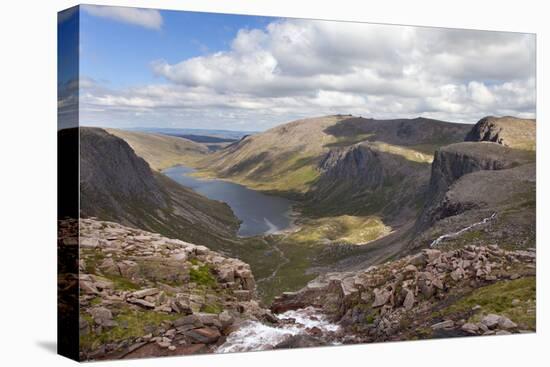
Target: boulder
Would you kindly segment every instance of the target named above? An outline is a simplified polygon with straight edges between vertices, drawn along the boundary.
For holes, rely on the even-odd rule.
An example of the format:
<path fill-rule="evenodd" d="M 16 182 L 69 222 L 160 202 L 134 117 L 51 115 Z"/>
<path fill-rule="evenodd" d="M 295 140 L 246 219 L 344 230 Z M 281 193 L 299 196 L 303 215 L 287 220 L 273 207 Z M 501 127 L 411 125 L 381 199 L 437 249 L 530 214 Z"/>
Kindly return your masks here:
<path fill-rule="evenodd" d="M 412 256 L 409 260 L 409 264 L 413 265 L 417 267 L 421 267 L 423 268 L 427 264 L 428 260 L 427 256 L 423 253 L 422 252 Z"/>
<path fill-rule="evenodd" d="M 80 280 L 79 284 L 80 292 L 81 292 L 85 294 L 99 294 L 99 291 L 91 281 L 84 281 Z"/>
<path fill-rule="evenodd" d="M 204 327 L 190 330 L 184 332 L 184 336 L 185 335 L 192 339 L 192 343 L 202 343 L 206 344 L 215 343 L 221 336 L 221 335 L 218 329 L 209 327 Z"/>
<path fill-rule="evenodd" d="M 441 251 L 440 250 L 432 249 L 425 249 L 423 251 L 427 258 L 427 262 L 432 263 L 439 259 L 441 255 Z"/>
<path fill-rule="evenodd" d="M 111 258 L 105 258 L 99 266 L 99 268 L 104 274 L 113 275 L 120 275 L 119 269 L 117 265 L 113 259 Z"/>
<path fill-rule="evenodd" d="M 193 314 L 191 314 L 178 319 L 173 322 L 173 326 L 177 328 L 188 325 L 192 325 L 194 327 L 199 328 L 203 326 L 203 324 L 201 320 L 197 315 Z"/>
<path fill-rule="evenodd" d="M 450 329 L 454 328 L 454 321 L 452 320 L 446 320 L 432 325 L 431 328 L 434 330 L 446 329 Z"/>
<path fill-rule="evenodd" d="M 501 316 L 499 315 L 493 314 L 489 314 L 482 318 L 481 323 L 488 327 L 486 328 L 492 329 L 496 329 L 499 324 L 499 323 Z"/>
<path fill-rule="evenodd" d="M 466 323 L 462 325 L 461 329 L 466 332 L 472 334 L 477 334 L 479 330 L 479 328 L 476 324 L 472 323 Z"/>
<path fill-rule="evenodd" d="M 80 246 L 83 247 L 94 248 L 99 246 L 99 239 L 97 238 L 84 237 L 80 237 Z"/>
<path fill-rule="evenodd" d="M 131 297 L 138 298 L 146 298 L 144 297 L 155 295 L 159 293 L 160 291 L 159 289 L 155 288 L 146 288 L 148 289 L 143 289 L 136 291 L 131 294 Z"/>
<path fill-rule="evenodd" d="M 151 302 L 147 301 L 143 299 L 133 298 L 128 298 L 127 301 L 129 303 L 141 306 L 142 307 L 150 309 L 154 309 L 155 308 L 155 304 Z"/>
<path fill-rule="evenodd" d="M 128 279 L 134 279 L 138 278 L 139 270 L 139 266 L 136 262 L 129 260 L 126 260 L 122 261 L 117 264 L 120 272 L 120 275 Z"/>
<path fill-rule="evenodd" d="M 407 290 L 405 298 L 403 302 L 403 305 L 406 310 L 408 310 L 412 309 L 413 306 L 415 301 L 414 294 L 411 290 Z"/>
<path fill-rule="evenodd" d="M 180 294 L 176 294 L 175 298 L 173 300 L 170 304 L 170 305 L 175 312 L 185 314 L 192 314 L 193 312 L 191 305 L 191 303 L 188 295 L 186 295 L 179 293 Z"/>
<path fill-rule="evenodd" d="M 374 301 L 372 305 L 373 308 L 382 306 L 388 302 L 390 298 L 392 293 L 390 291 L 386 290 L 381 290 L 375 289 L 374 292 L 374 297 L 375 297 Z"/>
<path fill-rule="evenodd" d="M 93 319 L 96 324 L 105 327 L 111 327 L 116 326 L 116 322 L 113 320 L 113 316 L 110 310 L 104 307 L 93 307 L 88 310 L 89 314 L 91 315 Z"/>
<path fill-rule="evenodd" d="M 498 327 L 501 329 L 507 329 L 505 330 L 513 329 L 517 328 L 517 324 L 512 321 L 506 317 L 502 316 L 500 316 L 498 323 Z"/>
<path fill-rule="evenodd" d="M 217 314 L 207 313 L 198 313 L 193 315 L 197 316 L 201 323 L 207 326 L 213 326 L 221 330 L 222 326 Z"/>
<path fill-rule="evenodd" d="M 218 316 L 223 328 L 227 328 L 228 327 L 234 323 L 234 317 L 226 310 L 223 311 L 223 312 L 218 315 Z"/>

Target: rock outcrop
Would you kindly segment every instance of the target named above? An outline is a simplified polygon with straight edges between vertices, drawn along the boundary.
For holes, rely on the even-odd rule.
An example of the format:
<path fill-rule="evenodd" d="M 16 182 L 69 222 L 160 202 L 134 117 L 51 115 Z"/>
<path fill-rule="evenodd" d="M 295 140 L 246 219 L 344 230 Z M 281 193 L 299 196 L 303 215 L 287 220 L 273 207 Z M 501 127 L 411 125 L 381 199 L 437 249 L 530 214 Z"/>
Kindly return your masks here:
<path fill-rule="evenodd" d="M 519 154 L 515 151 L 498 144 L 483 142 L 474 143 L 472 142 L 464 142 L 462 143 L 452 144 L 441 148 L 435 152 L 430 181 L 430 188 L 431 194 L 435 196 L 447 190 L 449 186 L 463 176 L 473 172 L 484 170 L 500 170 L 515 167 L 527 163 L 531 160 L 529 156 L 524 154 Z"/>
<path fill-rule="evenodd" d="M 360 213 L 371 215 L 375 214 L 382 215 L 388 220 L 408 218 L 414 217 L 414 207 L 419 195 L 423 196 L 426 190 L 429 177 L 430 162 L 431 156 L 403 148 L 398 148 L 381 143 L 363 142 L 351 146 L 332 148 L 323 156 L 318 168 L 320 175 L 307 196 L 307 206 L 312 213 L 319 212 L 327 214 Z M 391 149 L 400 149 L 397 153 Z M 415 154 L 419 157 L 407 157 Z"/>
<path fill-rule="evenodd" d="M 344 148 L 330 150 L 323 158 L 319 164 L 319 168 L 323 173 L 320 180 L 316 185 L 320 187 L 319 192 L 322 196 L 325 191 L 330 191 L 330 186 L 341 180 L 345 182 L 351 182 L 359 187 L 374 190 L 378 188 L 384 183 L 388 167 L 384 167 L 382 154 L 371 148 L 366 144 L 357 144 L 352 146 Z"/>
<path fill-rule="evenodd" d="M 83 360 L 184 354 L 210 352 L 243 320 L 253 320 L 265 322 L 278 322 L 269 310 L 262 308 L 257 298 L 255 282 L 249 265 L 239 260 L 226 257 L 205 247 L 120 225 L 116 223 L 81 218 L 79 225 L 75 220 L 60 222 L 61 227 L 79 226 L 80 235 L 79 242 L 72 238 L 61 239 L 69 247 L 80 243 L 79 275 L 80 295 L 80 332 L 81 356 Z"/>
<path fill-rule="evenodd" d="M 463 177 L 475 172 L 505 170 L 532 162 L 532 156 L 495 143 L 481 142 L 464 142 L 446 146 L 435 152 L 434 160 L 432 166 L 428 195 L 425 207 L 419 218 L 418 225 L 421 229 L 425 229 L 441 219 L 461 213 L 469 209 L 476 207 L 478 203 L 472 202 L 457 202 L 450 206 L 445 197 L 453 184 Z M 486 184 L 480 179 L 478 183 L 468 189 L 475 191 L 482 189 Z"/>
<path fill-rule="evenodd" d="M 497 117 L 489 116 L 480 120 L 465 137 L 465 141 L 475 141 L 473 142 L 483 141 L 494 142 L 512 148 L 530 150 L 534 150 L 536 143 L 536 122 L 532 119 L 522 119 L 508 116 L 499 118 Z"/>
<path fill-rule="evenodd" d="M 467 246 L 461 250 L 444 251 L 429 249 L 401 259 L 376 266 L 357 272 L 328 273 L 317 278 L 300 291 L 286 293 L 276 299 L 270 308 L 276 313 L 304 307 L 318 307 L 335 322 L 345 329 L 348 343 L 453 336 L 502 334 L 531 330 L 535 326 L 524 320 L 515 321 L 504 315 L 495 315 L 491 311 L 491 303 L 480 306 L 469 304 L 477 301 L 479 297 L 490 297 L 500 296 L 498 286 L 525 287 L 528 297 L 534 297 L 535 251 L 507 251 L 495 246 Z M 520 311 L 520 305 L 534 319 L 534 299 L 527 298 L 499 306 L 514 316 Z"/>

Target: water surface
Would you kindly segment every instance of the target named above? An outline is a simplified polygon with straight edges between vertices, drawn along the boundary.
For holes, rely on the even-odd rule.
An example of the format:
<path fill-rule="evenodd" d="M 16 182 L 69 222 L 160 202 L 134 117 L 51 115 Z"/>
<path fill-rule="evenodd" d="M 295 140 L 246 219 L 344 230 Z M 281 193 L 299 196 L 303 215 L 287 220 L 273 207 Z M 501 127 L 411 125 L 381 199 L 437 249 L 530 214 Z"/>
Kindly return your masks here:
<path fill-rule="evenodd" d="M 287 228 L 291 223 L 290 215 L 292 202 L 284 198 L 265 194 L 238 184 L 226 181 L 213 179 L 203 179 L 188 175 L 196 170 L 192 168 L 180 165 L 166 169 L 162 172 L 180 184 L 193 190 L 211 199 L 225 202 L 229 205 L 235 214 L 242 222 L 238 232 L 238 236 L 251 236 L 272 233 Z"/>

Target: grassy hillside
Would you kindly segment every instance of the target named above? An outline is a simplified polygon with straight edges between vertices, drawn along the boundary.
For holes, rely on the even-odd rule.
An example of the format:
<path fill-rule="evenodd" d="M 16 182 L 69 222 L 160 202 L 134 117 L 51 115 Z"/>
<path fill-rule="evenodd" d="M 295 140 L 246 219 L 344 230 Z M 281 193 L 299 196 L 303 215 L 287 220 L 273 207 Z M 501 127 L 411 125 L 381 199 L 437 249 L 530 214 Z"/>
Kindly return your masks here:
<path fill-rule="evenodd" d="M 178 164 L 191 165 L 196 161 L 208 153 L 208 149 L 205 145 L 183 138 L 151 133 L 134 132 L 115 129 L 106 129 L 107 132 L 124 140 L 130 145 L 137 155 L 144 159 L 149 164 L 151 168 L 158 171 Z"/>
<path fill-rule="evenodd" d="M 229 179 L 255 189 L 293 194 L 302 194 L 306 192 L 319 176 L 317 165 L 323 153 L 328 150 L 325 146 L 336 140 L 322 130 L 340 121 L 344 117 L 334 116 L 329 116 L 296 121 L 278 126 L 262 133 L 246 137 L 239 142 L 209 156 L 200 162 L 201 174 L 205 176 L 211 176 Z"/>
<path fill-rule="evenodd" d="M 400 120 L 376 120 L 346 115 L 334 115 L 300 120 L 277 126 L 265 132 L 250 136 L 212 155 L 199 162 L 200 176 L 226 178 L 256 189 L 275 192 L 298 197 L 308 192 L 320 177 L 319 163 L 329 151 L 362 142 L 371 144 L 372 149 L 393 154 L 418 163 L 431 163 L 433 152 L 440 146 L 454 142 L 462 141 L 470 127 L 466 125 L 449 123 L 426 119 Z"/>

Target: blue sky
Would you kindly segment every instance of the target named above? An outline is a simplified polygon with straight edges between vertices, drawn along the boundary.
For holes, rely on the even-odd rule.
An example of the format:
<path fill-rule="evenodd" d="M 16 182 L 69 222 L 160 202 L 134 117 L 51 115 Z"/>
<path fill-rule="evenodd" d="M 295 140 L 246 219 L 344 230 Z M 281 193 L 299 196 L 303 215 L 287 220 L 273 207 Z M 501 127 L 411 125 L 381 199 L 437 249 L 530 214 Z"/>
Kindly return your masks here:
<path fill-rule="evenodd" d="M 347 113 L 375 118 L 412 118 L 420 116 L 465 123 L 474 123 L 486 115 L 511 115 L 535 118 L 535 36 L 527 34 L 325 21 L 86 5 L 78 13 L 61 15 L 59 21 L 61 51 L 75 51 L 74 47 L 63 45 L 71 40 L 71 19 L 79 16 L 80 23 L 79 109 L 80 124 L 124 128 L 135 127 L 201 128 L 254 131 L 266 129 L 296 119 L 339 113 Z M 59 104 L 62 111 L 74 100 L 75 93 L 60 93 Z M 60 63 L 60 82 L 75 73 L 66 64 Z"/>
<path fill-rule="evenodd" d="M 151 63 L 156 60 L 164 60 L 170 63 L 175 63 L 185 59 L 203 55 L 211 51 L 222 51 L 230 48 L 230 44 L 239 29 L 265 26 L 273 18 L 192 12 L 168 11 L 159 11 L 163 18 L 162 29 L 153 30 L 134 24 L 130 24 L 111 19 L 92 15 L 86 11 L 82 11 L 80 21 L 82 31 L 81 36 L 81 74 L 91 76 L 95 79 L 107 81 L 115 88 L 162 81 L 152 73 Z"/>

